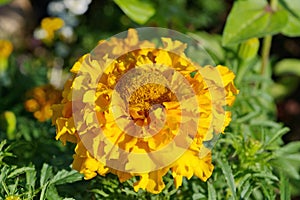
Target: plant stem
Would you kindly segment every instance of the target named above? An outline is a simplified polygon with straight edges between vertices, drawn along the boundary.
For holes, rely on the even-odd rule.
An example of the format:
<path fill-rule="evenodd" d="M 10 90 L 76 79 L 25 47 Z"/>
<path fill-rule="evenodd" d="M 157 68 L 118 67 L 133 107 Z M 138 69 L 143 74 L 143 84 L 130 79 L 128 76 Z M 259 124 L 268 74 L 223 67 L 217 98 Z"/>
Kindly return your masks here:
<path fill-rule="evenodd" d="M 262 57 L 261 74 L 263 75 L 265 72 L 269 62 L 269 58 L 271 46 L 272 40 L 272 35 L 266 35 L 263 40 L 262 53 Z M 278 0 L 270 0 L 270 5 L 272 9 L 272 12 L 276 12 L 278 3 Z"/>
<path fill-rule="evenodd" d="M 265 72 L 269 62 L 269 58 L 271 46 L 272 39 L 272 35 L 268 35 L 266 36 L 265 36 L 263 40 L 262 53 L 262 57 L 261 74 L 263 75 Z"/>
<path fill-rule="evenodd" d="M 275 11 L 277 10 L 278 0 L 271 0 L 270 3 L 272 10 Z"/>

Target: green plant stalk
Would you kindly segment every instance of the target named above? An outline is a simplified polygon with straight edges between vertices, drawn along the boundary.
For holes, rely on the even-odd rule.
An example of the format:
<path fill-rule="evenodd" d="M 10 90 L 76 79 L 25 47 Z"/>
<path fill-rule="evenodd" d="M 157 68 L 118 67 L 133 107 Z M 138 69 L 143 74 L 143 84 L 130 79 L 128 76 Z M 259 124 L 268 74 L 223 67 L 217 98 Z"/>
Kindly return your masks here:
<path fill-rule="evenodd" d="M 262 53 L 262 58 L 261 71 L 261 75 L 264 75 L 269 62 L 269 58 L 271 46 L 272 40 L 272 35 L 268 35 L 266 36 L 265 36 L 263 40 Z"/>
<path fill-rule="evenodd" d="M 268 35 L 263 38 L 262 54 L 262 60 L 261 71 L 261 75 L 265 75 L 264 74 L 269 63 L 269 58 L 271 46 L 272 40 L 272 35 Z M 270 1 L 270 5 L 272 9 L 272 11 L 276 12 L 278 4 L 278 0 L 272 0 Z"/>
<path fill-rule="evenodd" d="M 235 81 L 237 86 L 239 86 L 243 79 L 249 69 L 249 62 L 248 62 L 241 60 L 240 63 L 239 72 L 238 70 L 237 76 Z"/>

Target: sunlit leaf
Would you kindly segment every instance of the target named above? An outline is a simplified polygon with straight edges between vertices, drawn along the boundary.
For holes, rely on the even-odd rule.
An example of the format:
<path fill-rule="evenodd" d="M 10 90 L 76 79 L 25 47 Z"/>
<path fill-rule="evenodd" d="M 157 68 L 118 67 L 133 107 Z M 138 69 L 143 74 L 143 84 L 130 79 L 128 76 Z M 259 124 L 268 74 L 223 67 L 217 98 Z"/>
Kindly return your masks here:
<path fill-rule="evenodd" d="M 45 185 L 48 180 L 52 177 L 53 177 L 52 166 L 51 168 L 48 164 L 44 163 L 41 171 L 40 186 L 41 186 Z"/>
<path fill-rule="evenodd" d="M 76 182 L 77 181 L 82 180 L 82 176 L 83 177 L 81 174 L 74 170 L 71 171 L 61 170 L 51 179 L 50 184 L 60 185 L 61 184 Z"/>
<path fill-rule="evenodd" d="M 270 6 L 266 0 L 246 0 L 242 1 L 236 1 L 228 17 L 223 34 L 222 44 L 226 46 L 230 44 L 239 43 L 245 40 L 255 37 L 263 37 L 270 34 L 274 34 L 278 33 L 285 27 L 288 20 L 288 16 L 287 12 L 283 9 L 279 9 L 275 11 L 272 11 Z"/>
<path fill-rule="evenodd" d="M 135 0 L 114 0 L 114 1 L 123 11 L 128 17 L 134 21 L 139 24 L 143 24 L 147 22 L 155 13 L 155 9 L 151 3 L 147 1 Z"/>

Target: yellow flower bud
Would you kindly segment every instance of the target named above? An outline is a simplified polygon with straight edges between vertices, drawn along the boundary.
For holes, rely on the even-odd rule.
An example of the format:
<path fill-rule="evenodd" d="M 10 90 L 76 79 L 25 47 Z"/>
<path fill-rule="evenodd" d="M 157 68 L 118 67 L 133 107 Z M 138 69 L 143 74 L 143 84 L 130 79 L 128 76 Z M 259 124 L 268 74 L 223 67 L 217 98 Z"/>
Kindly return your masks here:
<path fill-rule="evenodd" d="M 254 58 L 257 54 L 259 47 L 259 42 L 258 38 L 251 38 L 241 44 L 239 48 L 238 54 L 239 58 L 243 60 L 248 61 Z"/>
<path fill-rule="evenodd" d="M 8 139 L 13 139 L 15 138 L 15 134 L 14 134 L 16 127 L 16 117 L 14 113 L 10 111 L 5 111 L 1 116 L 1 128 L 6 132 Z"/>

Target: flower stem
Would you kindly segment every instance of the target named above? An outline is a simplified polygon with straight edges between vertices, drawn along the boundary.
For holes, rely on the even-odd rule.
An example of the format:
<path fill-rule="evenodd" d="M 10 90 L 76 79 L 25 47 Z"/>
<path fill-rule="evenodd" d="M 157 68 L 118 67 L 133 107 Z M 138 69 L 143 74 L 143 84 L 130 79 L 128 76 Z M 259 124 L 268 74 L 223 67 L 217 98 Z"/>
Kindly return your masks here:
<path fill-rule="evenodd" d="M 272 36 L 270 35 L 266 35 L 268 36 L 265 36 L 263 40 L 262 53 L 262 61 L 261 70 L 261 74 L 262 76 L 265 72 L 269 62 L 270 49 L 271 49 Z"/>
<path fill-rule="evenodd" d="M 262 54 L 262 59 L 261 72 L 262 76 L 264 74 L 269 63 L 269 58 L 271 46 L 272 40 L 272 35 L 268 35 L 263 38 Z M 270 7 L 271 5 L 272 12 L 276 12 L 278 3 L 278 0 L 270 0 Z"/>

